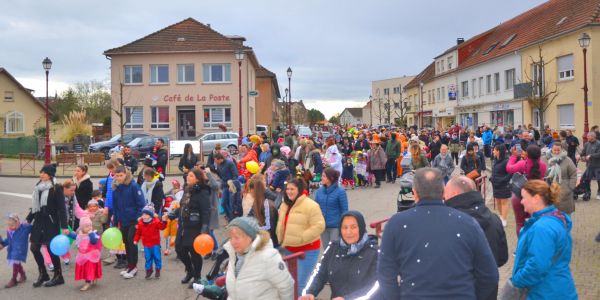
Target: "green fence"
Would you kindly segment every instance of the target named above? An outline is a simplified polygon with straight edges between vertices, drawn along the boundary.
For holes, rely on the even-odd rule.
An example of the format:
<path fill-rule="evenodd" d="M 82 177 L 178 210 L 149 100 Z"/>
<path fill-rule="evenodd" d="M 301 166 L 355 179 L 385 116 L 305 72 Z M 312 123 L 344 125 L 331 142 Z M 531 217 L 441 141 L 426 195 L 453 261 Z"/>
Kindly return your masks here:
<path fill-rule="evenodd" d="M 0 154 L 5 155 L 17 155 L 20 153 L 33 153 L 37 154 L 38 150 L 38 139 L 34 136 L 25 136 L 27 137 L 11 138 L 0 138 Z"/>

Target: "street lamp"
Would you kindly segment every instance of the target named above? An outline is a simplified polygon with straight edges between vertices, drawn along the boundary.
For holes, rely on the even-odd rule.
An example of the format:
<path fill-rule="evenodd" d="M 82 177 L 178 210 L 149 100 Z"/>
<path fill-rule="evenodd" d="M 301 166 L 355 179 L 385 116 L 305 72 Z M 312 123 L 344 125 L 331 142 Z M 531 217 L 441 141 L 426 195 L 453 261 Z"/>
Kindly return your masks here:
<path fill-rule="evenodd" d="M 589 131 L 588 114 L 588 98 L 587 75 L 587 59 L 586 57 L 587 53 L 587 49 L 591 41 L 591 37 L 586 33 L 582 33 L 581 37 L 578 39 L 579 43 L 582 48 L 583 52 L 584 70 L 584 84 L 583 88 L 584 94 L 584 124 L 583 143 L 587 142 L 587 135 Z"/>
<path fill-rule="evenodd" d="M 283 116 L 284 124 L 283 128 L 287 127 L 288 122 L 287 109 L 288 107 L 286 102 L 288 101 L 288 97 L 289 89 L 287 88 L 285 88 L 285 96 L 283 100 L 283 107 L 284 113 L 283 111 L 284 117 Z"/>
<path fill-rule="evenodd" d="M 49 124 L 49 110 L 48 87 L 48 83 L 49 71 L 52 65 L 52 61 L 47 57 L 43 60 L 42 64 L 45 71 L 46 77 L 46 88 L 45 111 L 46 124 L 45 133 L 45 145 L 44 149 L 45 153 L 44 164 L 47 165 L 51 163 L 51 152 L 50 154 L 51 148 L 49 134 L 50 129 Z"/>
<path fill-rule="evenodd" d="M 291 98 L 292 100 L 291 93 L 291 81 L 292 71 L 291 67 L 288 67 L 287 71 L 288 83 L 288 105 L 287 109 L 288 119 L 288 129 L 290 132 L 291 133 L 292 124 L 291 113 Z"/>
<path fill-rule="evenodd" d="M 241 70 L 242 66 L 242 62 L 244 58 L 244 50 L 240 48 L 235 51 L 235 57 L 238 62 L 239 70 L 239 129 L 238 146 L 242 144 L 243 129 L 242 128 L 242 77 L 242 72 Z"/>

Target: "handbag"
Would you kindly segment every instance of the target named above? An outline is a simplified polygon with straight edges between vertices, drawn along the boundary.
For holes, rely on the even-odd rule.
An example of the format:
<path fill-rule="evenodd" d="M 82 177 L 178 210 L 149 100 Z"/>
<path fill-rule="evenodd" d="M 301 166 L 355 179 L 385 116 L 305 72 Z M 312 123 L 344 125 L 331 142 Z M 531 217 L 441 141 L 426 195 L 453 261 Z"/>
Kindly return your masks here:
<path fill-rule="evenodd" d="M 473 170 L 467 174 L 466 173 L 466 177 L 467 177 L 473 180 L 478 179 L 476 178 L 480 177 L 480 174 L 477 169 L 475 169 Z"/>
<path fill-rule="evenodd" d="M 519 172 L 516 173 L 515 172 L 511 178 L 511 189 L 512 193 L 516 195 L 518 198 L 522 198 L 521 194 L 521 190 L 528 180 L 525 174 L 523 174 Z M 527 168 L 527 163 L 525 169 L 526 170 Z"/>

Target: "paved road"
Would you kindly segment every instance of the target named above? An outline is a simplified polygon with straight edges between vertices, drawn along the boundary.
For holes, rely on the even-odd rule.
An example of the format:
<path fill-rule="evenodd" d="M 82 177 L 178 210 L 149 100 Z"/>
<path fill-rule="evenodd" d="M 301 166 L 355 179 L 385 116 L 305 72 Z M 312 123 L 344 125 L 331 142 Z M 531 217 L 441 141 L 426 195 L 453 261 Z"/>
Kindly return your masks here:
<path fill-rule="evenodd" d="M 163 274 L 160 280 L 144 280 L 142 276 L 128 280 L 122 279 L 112 267 L 105 267 L 103 277 L 98 286 L 85 293 L 78 290 L 82 283 L 73 281 L 74 266 L 65 271 L 66 284 L 56 288 L 44 288 L 32 289 L 31 284 L 37 275 L 36 266 L 30 254 L 25 268 L 29 277 L 26 283 L 12 289 L 0 289 L 0 299 L 78 299 L 82 298 L 107 299 L 139 299 L 143 296 L 147 299 L 195 299 L 196 295 L 190 290 L 186 289 L 178 282 L 183 275 L 183 265 L 174 259 L 174 256 L 163 257 Z M 600 209 L 600 201 L 593 200 L 589 202 L 578 201 L 576 211 L 573 215 L 574 226 L 573 231 L 573 255 L 571 267 L 574 275 L 580 299 L 600 299 L 600 244 L 594 242 L 593 238 L 600 229 L 600 218 L 596 217 Z M 362 211 L 369 222 L 388 217 L 396 211 L 396 200 L 399 186 L 385 183 L 381 189 L 358 189 L 348 192 L 351 209 Z M 36 180 L 29 178 L 0 178 L 0 214 L 4 215 L 9 212 L 16 212 L 23 217 L 30 206 L 30 199 L 27 198 Z M 516 245 L 514 221 L 510 221 L 506 229 L 510 253 L 514 252 Z M 4 259 L 0 259 L 0 282 L 3 286 L 9 279 L 11 272 L 8 268 Z M 507 265 L 500 269 L 501 278 L 500 285 L 510 276 L 513 260 L 512 255 Z M 328 291 L 323 291 L 319 298 L 328 299 Z M 3 221 L 0 226 L 0 232 L 5 233 L 5 225 Z M 139 266 L 143 267 L 143 255 L 141 255 Z M 205 274 L 209 267 L 203 269 Z M 493 205 L 491 201 L 487 205 Z M 217 234 L 222 236 L 223 232 Z"/>

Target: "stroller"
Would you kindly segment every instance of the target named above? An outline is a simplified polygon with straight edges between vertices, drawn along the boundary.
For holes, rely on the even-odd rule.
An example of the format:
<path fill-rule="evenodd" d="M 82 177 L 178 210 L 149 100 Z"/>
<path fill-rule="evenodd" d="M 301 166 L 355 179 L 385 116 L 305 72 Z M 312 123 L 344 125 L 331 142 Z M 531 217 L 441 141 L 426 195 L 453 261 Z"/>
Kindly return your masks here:
<path fill-rule="evenodd" d="M 401 177 L 399 181 L 400 185 L 400 190 L 397 199 L 397 213 L 402 211 L 407 210 L 413 207 L 415 203 L 414 196 L 412 189 L 414 177 L 414 173 L 411 171 L 406 173 Z"/>

